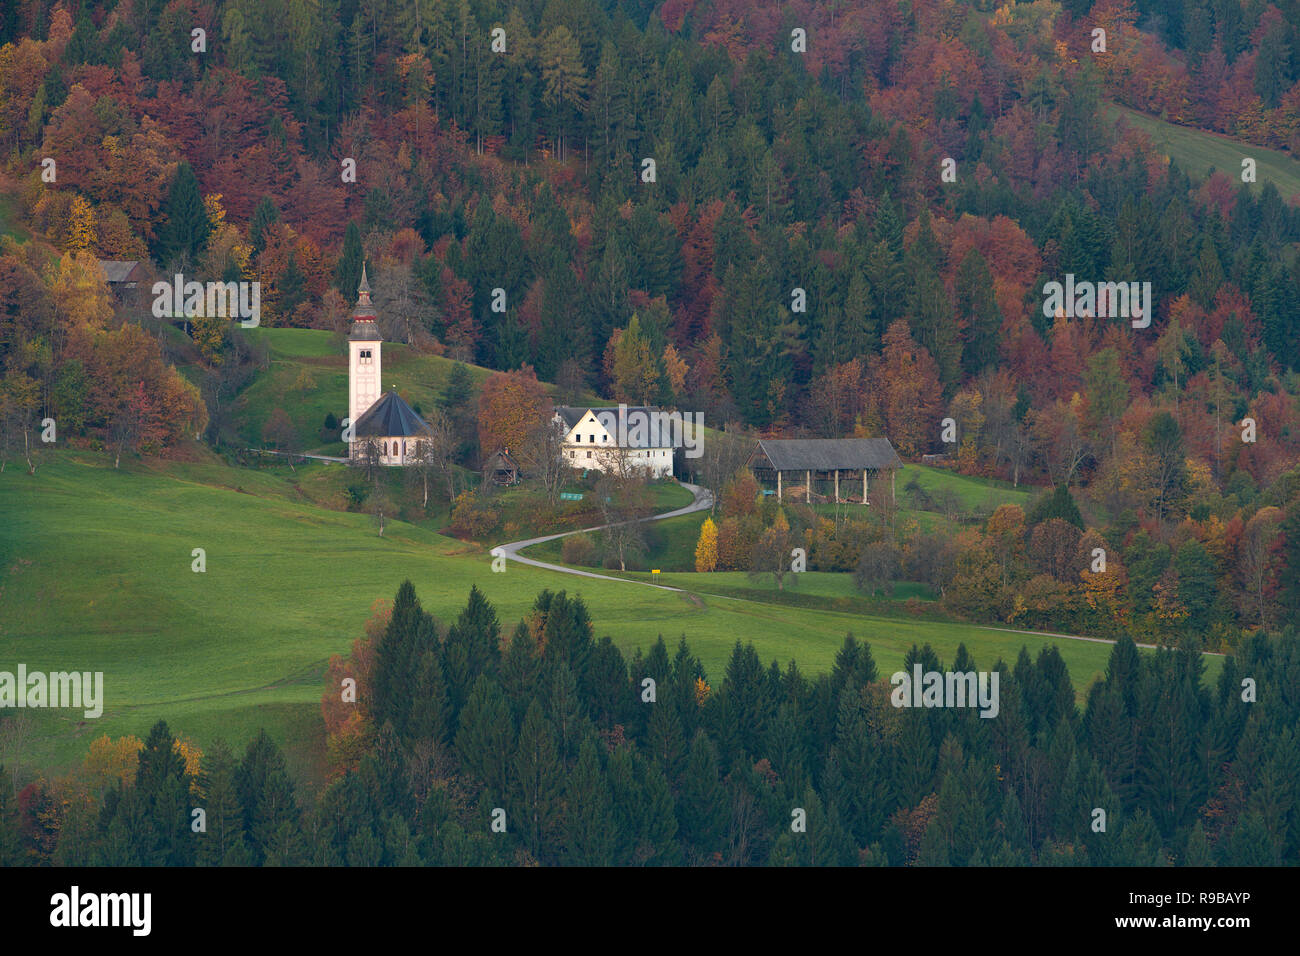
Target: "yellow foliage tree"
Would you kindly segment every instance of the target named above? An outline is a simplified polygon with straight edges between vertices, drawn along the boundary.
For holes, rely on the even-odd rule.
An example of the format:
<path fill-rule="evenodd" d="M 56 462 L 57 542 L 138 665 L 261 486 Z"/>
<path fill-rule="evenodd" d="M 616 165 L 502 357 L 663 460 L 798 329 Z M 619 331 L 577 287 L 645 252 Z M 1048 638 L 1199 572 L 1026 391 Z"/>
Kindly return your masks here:
<path fill-rule="evenodd" d="M 77 194 L 72 201 L 68 231 L 68 249 L 74 253 L 90 252 L 95 247 L 97 239 L 95 227 L 95 212 L 93 206 L 83 197 Z"/>
<path fill-rule="evenodd" d="M 174 744 L 174 751 L 185 761 L 186 773 L 191 778 L 191 795 L 200 799 L 205 796 L 200 784 L 201 772 L 202 751 L 190 741 L 178 739 Z"/>
<path fill-rule="evenodd" d="M 706 518 L 701 529 L 695 553 L 695 571 L 700 572 L 711 572 L 716 569 L 718 557 L 717 542 L 717 527 L 711 518 Z"/>
<path fill-rule="evenodd" d="M 226 213 L 222 201 L 223 195 L 215 192 L 204 197 L 204 204 L 206 216 L 212 228 L 212 234 L 218 234 L 224 225 Z"/>
<path fill-rule="evenodd" d="M 136 774 L 139 754 L 143 746 L 141 739 L 127 735 L 114 740 L 106 735 L 91 742 L 82 769 L 87 784 L 93 791 L 105 787 L 116 781 L 126 784 L 133 782 Z"/>
<path fill-rule="evenodd" d="M 113 315 L 113 302 L 111 293 L 94 255 L 85 251 L 74 253 L 65 253 L 60 259 L 51 278 L 51 292 L 57 314 L 71 326 L 82 326 L 94 329 L 105 329 Z"/>

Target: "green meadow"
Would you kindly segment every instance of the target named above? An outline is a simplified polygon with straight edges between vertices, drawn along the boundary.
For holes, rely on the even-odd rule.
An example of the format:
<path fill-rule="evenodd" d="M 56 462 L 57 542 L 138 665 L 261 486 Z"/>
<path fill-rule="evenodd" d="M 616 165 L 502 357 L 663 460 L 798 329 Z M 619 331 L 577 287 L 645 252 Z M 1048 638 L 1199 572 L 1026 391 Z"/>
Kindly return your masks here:
<path fill-rule="evenodd" d="M 320 330 L 281 328 L 256 328 L 244 332 L 252 343 L 266 344 L 272 364 L 241 393 L 237 411 L 244 439 L 253 447 L 260 447 L 263 427 L 275 408 L 284 408 L 307 449 L 319 449 L 329 454 L 342 455 L 345 451 L 341 442 L 321 449 L 320 430 L 327 414 L 332 413 L 340 420 L 348 415 L 348 366 L 346 341 Z M 396 388 L 407 402 L 426 411 L 434 409 L 455 364 L 453 359 L 417 352 L 402 344 L 385 341 L 382 348 L 382 385 L 384 392 Z M 474 387 L 478 389 L 492 372 L 479 366 L 467 365 Z M 544 383 L 549 392 L 555 389 Z"/>
<path fill-rule="evenodd" d="M 324 768 L 319 710 L 324 668 L 330 656 L 347 652 L 377 600 L 391 599 L 402 579 L 411 578 L 425 607 L 444 622 L 457 614 L 474 584 L 494 603 L 505 631 L 514 625 L 544 587 L 581 594 L 591 611 L 598 636 L 609 635 L 627 655 L 663 636 L 673 645 L 684 634 L 716 685 L 736 639 L 753 642 L 764 662 L 796 660 L 809 673 L 826 670 L 848 631 L 870 642 L 882 670 L 895 669 L 911 645 L 929 642 L 946 662 L 964 641 L 982 667 L 1015 656 L 1023 643 L 1034 654 L 1052 638 L 1004 633 L 967 625 L 835 609 L 850 598 L 846 576 L 807 575 L 795 592 L 824 595 L 823 607 L 792 606 L 744 590 L 758 587 L 739 575 L 672 574 L 663 581 L 699 593 L 677 593 L 613 581 L 582 579 L 511 563 L 505 573 L 493 573 L 486 547 L 454 540 L 415 524 L 393 521 L 381 539 L 365 515 L 326 508 L 309 491 L 341 482 L 342 466 L 324 464 L 261 470 L 233 468 L 212 457 L 197 463 L 126 462 L 116 471 L 108 456 L 68 451 L 45 454 L 34 477 L 11 465 L 0 477 L 0 669 L 104 671 L 104 716 L 92 721 L 71 710 L 26 710 L 34 731 L 23 761 L 53 772 L 77 763 L 95 736 L 145 733 L 158 718 L 203 748 L 220 736 L 239 746 L 264 726 L 285 746 L 295 772 L 318 780 Z M 1079 692 L 1104 671 L 1109 646 L 1061 639 L 1057 642 Z M 205 549 L 206 572 L 192 571 L 194 548 Z"/>
<path fill-rule="evenodd" d="M 1218 134 L 1177 125 L 1121 106 L 1110 104 L 1107 108 L 1113 121 L 1121 120 L 1149 135 L 1154 143 L 1188 172 L 1203 175 L 1213 169 L 1225 173 L 1235 182 L 1240 182 L 1242 158 L 1250 157 L 1256 160 L 1256 182 L 1252 188 L 1258 191 L 1267 182 L 1273 182 L 1283 199 L 1300 194 L 1300 162 L 1287 153 L 1268 149 Z"/>

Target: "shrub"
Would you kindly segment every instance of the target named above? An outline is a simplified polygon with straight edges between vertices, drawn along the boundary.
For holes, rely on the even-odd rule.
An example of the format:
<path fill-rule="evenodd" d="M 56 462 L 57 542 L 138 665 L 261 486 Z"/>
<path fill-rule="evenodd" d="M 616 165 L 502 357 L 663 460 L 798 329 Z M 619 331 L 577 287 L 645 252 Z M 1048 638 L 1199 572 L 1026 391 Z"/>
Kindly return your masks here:
<path fill-rule="evenodd" d="M 500 517 L 496 509 L 486 502 L 482 501 L 474 491 L 465 491 L 454 500 L 451 515 L 451 528 L 456 537 L 475 538 L 483 536 L 496 527 Z"/>
<path fill-rule="evenodd" d="M 597 565 L 596 547 L 594 542 L 589 535 L 579 534 L 564 538 L 562 546 L 562 563 L 573 565 L 592 566 Z"/>

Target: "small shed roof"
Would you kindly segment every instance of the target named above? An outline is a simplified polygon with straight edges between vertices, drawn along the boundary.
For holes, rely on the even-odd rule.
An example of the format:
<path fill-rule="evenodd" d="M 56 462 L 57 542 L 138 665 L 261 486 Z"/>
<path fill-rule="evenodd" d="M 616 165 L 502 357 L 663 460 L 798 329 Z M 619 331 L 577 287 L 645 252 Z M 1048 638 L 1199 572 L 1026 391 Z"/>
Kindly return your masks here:
<path fill-rule="evenodd" d="M 394 390 L 380 397 L 355 423 L 354 432 L 355 438 L 378 437 L 406 437 L 426 434 L 429 430 L 428 426 L 418 414 Z"/>
<path fill-rule="evenodd" d="M 822 471 L 899 468 L 903 464 L 887 438 L 860 438 L 856 439 L 761 439 L 751 457 L 751 461 L 761 453 L 776 471 Z"/>
<path fill-rule="evenodd" d="M 102 260 L 97 261 L 108 283 L 118 283 L 127 281 L 140 263 L 136 260 L 130 261 Z"/>

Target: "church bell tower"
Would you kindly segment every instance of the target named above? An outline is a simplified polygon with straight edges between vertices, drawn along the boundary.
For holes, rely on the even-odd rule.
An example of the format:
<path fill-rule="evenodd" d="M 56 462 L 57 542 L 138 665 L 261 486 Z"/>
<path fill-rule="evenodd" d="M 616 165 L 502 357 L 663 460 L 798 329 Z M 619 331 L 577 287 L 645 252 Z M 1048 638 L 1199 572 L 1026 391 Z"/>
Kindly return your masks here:
<path fill-rule="evenodd" d="M 353 425 L 381 397 L 381 339 L 371 299 L 365 264 L 358 290 L 359 294 L 353 315 L 354 320 L 349 336 L 349 417 Z"/>

